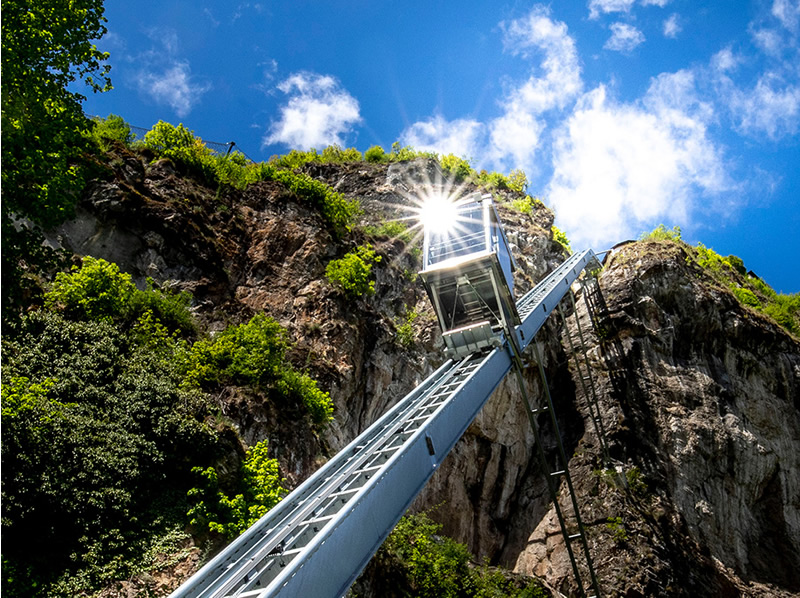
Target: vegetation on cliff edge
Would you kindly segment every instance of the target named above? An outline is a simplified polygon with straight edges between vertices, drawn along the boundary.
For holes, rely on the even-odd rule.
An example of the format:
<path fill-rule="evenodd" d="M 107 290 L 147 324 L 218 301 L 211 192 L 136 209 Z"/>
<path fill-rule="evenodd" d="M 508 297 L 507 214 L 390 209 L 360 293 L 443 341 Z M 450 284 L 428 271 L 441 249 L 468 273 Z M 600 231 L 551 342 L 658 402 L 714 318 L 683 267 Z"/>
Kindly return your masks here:
<path fill-rule="evenodd" d="M 682 241 L 680 227 L 676 226 L 669 230 L 662 224 L 651 232 L 642 234 L 640 240 L 678 243 L 684 247 L 688 254 L 687 260 L 701 268 L 718 283 L 729 290 L 741 303 L 770 317 L 786 330 L 800 337 L 800 293 L 788 294 L 778 293 L 752 272 L 747 270 L 742 259 L 734 255 L 724 257 L 700 242 L 694 247 Z"/>

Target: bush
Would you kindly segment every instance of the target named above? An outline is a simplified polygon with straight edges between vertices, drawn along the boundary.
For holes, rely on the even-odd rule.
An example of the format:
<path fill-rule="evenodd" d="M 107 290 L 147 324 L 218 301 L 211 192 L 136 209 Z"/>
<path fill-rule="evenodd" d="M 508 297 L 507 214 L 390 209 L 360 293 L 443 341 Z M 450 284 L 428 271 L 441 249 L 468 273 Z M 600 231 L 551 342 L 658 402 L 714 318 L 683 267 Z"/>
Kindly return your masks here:
<path fill-rule="evenodd" d="M 279 376 L 284 367 L 285 354 L 289 346 L 288 335 L 278 322 L 263 314 L 257 314 L 248 322 L 242 325 L 229 327 L 212 340 L 202 340 L 195 343 L 189 352 L 185 380 L 187 385 L 208 388 L 224 384 L 247 385 L 264 389 L 268 388 Z"/>
<path fill-rule="evenodd" d="M 258 314 L 246 323 L 228 328 L 212 340 L 199 341 L 193 345 L 186 358 L 184 365 L 184 386 L 211 389 L 226 384 L 249 386 L 262 391 L 276 391 L 282 398 L 295 400 L 305 406 L 315 423 L 324 424 L 332 418 L 333 406 L 329 395 L 319 389 L 315 381 L 306 375 L 294 371 L 284 358 L 289 346 L 288 333 L 275 321 L 264 314 Z"/>
<path fill-rule="evenodd" d="M 333 419 L 333 404 L 329 394 L 320 389 L 315 381 L 306 374 L 287 369 L 282 372 L 277 384 L 277 389 L 286 396 L 290 396 L 301 401 L 309 413 L 314 423 L 323 424 Z"/>
<path fill-rule="evenodd" d="M 664 241 L 671 241 L 676 242 L 681 241 L 681 230 L 679 226 L 674 226 L 671 230 L 666 228 L 662 223 L 658 227 L 649 233 L 643 233 L 639 236 L 639 240 Z"/>
<path fill-rule="evenodd" d="M 800 335 L 800 323 L 797 321 L 800 316 L 800 293 L 790 295 L 776 294 L 774 300 L 764 307 L 764 312 L 786 329 L 796 335 Z"/>
<path fill-rule="evenodd" d="M 514 200 L 511 203 L 511 207 L 520 212 L 526 214 L 531 214 L 536 206 L 542 203 L 539 199 L 527 195 L 523 198 Z"/>
<path fill-rule="evenodd" d="M 413 346 L 415 339 L 415 332 L 413 327 L 413 323 L 419 315 L 417 311 L 413 309 L 407 310 L 405 315 L 397 324 L 397 340 L 402 347 L 407 348 Z"/>
<path fill-rule="evenodd" d="M 456 182 L 463 181 L 467 179 L 474 172 L 471 167 L 468 161 L 451 154 L 440 157 L 439 161 L 442 168 L 445 172 L 451 175 Z"/>
<path fill-rule="evenodd" d="M 572 255 L 572 250 L 570 246 L 570 243 L 565 233 L 563 232 L 555 226 L 552 226 L 552 232 L 553 240 L 560 244 L 568 254 Z"/>
<path fill-rule="evenodd" d="M 130 147 L 134 140 L 134 136 L 129 125 L 122 117 L 111 114 L 106 118 L 96 117 L 91 120 L 92 124 L 89 130 L 89 136 L 96 145 L 104 151 L 108 151 L 110 146 L 109 141 L 115 141 Z"/>
<path fill-rule="evenodd" d="M 739 287 L 733 287 L 732 290 L 734 294 L 741 303 L 758 309 L 762 307 L 760 302 L 754 293 L 750 289 Z"/>
<path fill-rule="evenodd" d="M 746 275 L 747 271 L 745 267 L 742 259 L 737 256 L 733 255 L 729 255 L 726 260 L 734 270 L 742 276 Z"/>
<path fill-rule="evenodd" d="M 321 162 L 326 163 L 338 163 L 361 162 L 363 158 L 361 153 L 355 148 L 342 149 L 339 145 L 331 145 L 324 149 L 321 156 Z"/>
<path fill-rule="evenodd" d="M 236 537 L 254 524 L 283 498 L 288 492 L 283 486 L 285 480 L 280 477 L 277 460 L 268 457 L 268 440 L 263 440 L 249 450 L 241 466 L 239 488 L 240 492 L 230 497 L 219 488 L 218 475 L 214 467 L 203 468 L 195 467 L 191 471 L 199 479 L 199 485 L 188 491 L 187 495 L 192 505 L 187 513 L 191 524 L 230 538 Z"/>
<path fill-rule="evenodd" d="M 390 153 L 387 156 L 389 162 L 396 162 L 413 160 L 421 157 L 428 158 L 437 158 L 436 154 L 432 152 L 423 152 L 414 150 L 414 148 L 410 146 L 401 146 L 399 142 L 393 142 Z"/>
<path fill-rule="evenodd" d="M 358 202 L 353 200 L 348 200 L 341 194 L 335 191 L 329 186 L 302 173 L 296 173 L 286 170 L 276 170 L 272 165 L 263 164 L 259 172 L 260 180 L 274 180 L 280 182 L 299 197 L 307 201 L 320 210 L 323 216 L 333 228 L 336 233 L 340 235 L 350 230 L 354 221 L 360 210 Z"/>
<path fill-rule="evenodd" d="M 57 307 L 63 309 L 67 315 L 78 319 L 107 320 L 120 319 L 128 315 L 131 300 L 136 290 L 129 274 L 121 272 L 116 264 L 86 256 L 80 267 L 74 265 L 70 273 L 58 272 L 50 290 L 45 295 L 46 305 L 51 308 Z"/>
<path fill-rule="evenodd" d="M 520 169 L 512 170 L 508 178 L 508 188 L 513 192 L 515 192 L 521 195 L 526 192 L 528 185 L 527 177 L 524 171 Z"/>
<path fill-rule="evenodd" d="M 407 225 L 403 222 L 395 220 L 390 220 L 378 226 L 368 226 L 364 227 L 364 233 L 369 236 L 374 237 L 388 237 L 392 239 L 400 239 L 406 243 L 410 243 L 412 238 Z"/>
<path fill-rule="evenodd" d="M 762 280 L 754 276 L 745 276 L 746 270 L 742 259 L 734 255 L 723 257 L 710 248 L 705 247 L 702 243 L 697 243 L 687 261 L 693 260 L 717 281 L 730 289 L 740 303 L 747 305 L 767 315 L 792 334 L 800 334 L 800 294 L 790 295 L 779 294 Z"/>
<path fill-rule="evenodd" d="M 382 546 L 379 558 L 388 558 L 398 563 L 402 577 L 393 581 L 400 584 L 403 595 L 435 598 L 446 597 L 495 597 L 534 598 L 548 596 L 537 581 L 504 574 L 499 570 L 486 567 L 476 567 L 471 564 L 473 557 L 466 546 L 439 534 L 442 526 L 432 521 L 426 513 L 404 516 Z"/>
<path fill-rule="evenodd" d="M 138 290 L 133 283 L 129 274 L 121 272 L 116 264 L 85 255 L 80 266 L 73 266 L 70 273 L 61 272 L 57 274 L 50 291 L 45 294 L 45 303 L 48 308 L 62 310 L 69 318 L 109 321 L 130 325 L 142 318 L 150 318 L 170 331 L 190 335 L 196 332 L 196 325 L 189 309 L 192 298 L 188 292 L 174 293 L 157 288 L 153 280 L 148 278 L 146 290 Z"/>
<path fill-rule="evenodd" d="M 628 541 L 629 537 L 621 517 L 609 517 L 605 525 L 606 529 L 610 531 L 612 538 L 616 544 L 623 544 Z"/>
<path fill-rule="evenodd" d="M 365 295 L 374 295 L 374 281 L 370 280 L 373 265 L 381 261 L 381 257 L 376 255 L 370 244 L 364 246 L 360 246 L 347 254 L 343 258 L 331 261 L 326 268 L 326 276 L 329 282 L 341 288 L 348 297 L 355 298 Z"/>
<path fill-rule="evenodd" d="M 262 170 L 261 165 L 249 163 L 243 153 L 234 151 L 224 155 L 216 154 L 206 146 L 200 138 L 195 137 L 194 133 L 181 124 L 176 127 L 161 120 L 144 136 L 144 146 L 152 150 L 157 156 L 170 159 L 177 164 L 181 165 L 199 177 L 207 184 L 225 184 L 244 189 L 248 185 L 261 179 Z"/>
<path fill-rule="evenodd" d="M 384 150 L 381 146 L 376 145 L 371 147 L 365 152 L 364 157 L 367 162 L 374 163 L 380 163 L 388 161 L 388 157 Z"/>

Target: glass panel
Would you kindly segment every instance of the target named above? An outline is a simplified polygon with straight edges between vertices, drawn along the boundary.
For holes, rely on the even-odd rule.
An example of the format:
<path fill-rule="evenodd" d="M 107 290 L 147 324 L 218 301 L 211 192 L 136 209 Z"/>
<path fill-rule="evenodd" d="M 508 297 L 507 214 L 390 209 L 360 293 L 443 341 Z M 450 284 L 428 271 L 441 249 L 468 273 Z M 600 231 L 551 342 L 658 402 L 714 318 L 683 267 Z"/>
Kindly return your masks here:
<path fill-rule="evenodd" d="M 484 225 L 484 209 L 480 203 L 473 203 L 459 208 L 457 219 L 453 226 L 442 232 L 430 232 L 427 261 L 429 265 L 442 262 L 457 257 L 461 257 L 481 252 L 487 249 Z"/>

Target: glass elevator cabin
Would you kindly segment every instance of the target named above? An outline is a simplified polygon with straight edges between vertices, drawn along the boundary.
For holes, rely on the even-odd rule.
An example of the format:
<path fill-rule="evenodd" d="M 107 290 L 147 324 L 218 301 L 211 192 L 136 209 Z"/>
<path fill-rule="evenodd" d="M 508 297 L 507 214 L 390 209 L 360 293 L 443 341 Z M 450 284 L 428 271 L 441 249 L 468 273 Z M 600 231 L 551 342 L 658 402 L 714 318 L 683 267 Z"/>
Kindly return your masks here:
<path fill-rule="evenodd" d="M 452 222 L 426 222 L 424 227 L 423 268 L 420 275 L 436 312 L 442 330 L 447 352 L 450 357 L 460 358 L 483 348 L 497 345 L 499 331 L 508 331 L 520 323 L 513 290 L 513 272 L 516 266 L 490 195 L 481 196 L 477 193 L 453 205 Z"/>

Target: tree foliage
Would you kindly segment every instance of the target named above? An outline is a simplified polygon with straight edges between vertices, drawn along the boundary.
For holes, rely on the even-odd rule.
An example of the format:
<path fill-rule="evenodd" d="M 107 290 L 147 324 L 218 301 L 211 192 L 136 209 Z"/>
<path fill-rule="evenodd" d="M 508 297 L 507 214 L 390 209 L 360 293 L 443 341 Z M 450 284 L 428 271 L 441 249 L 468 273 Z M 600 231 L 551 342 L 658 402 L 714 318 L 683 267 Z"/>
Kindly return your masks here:
<path fill-rule="evenodd" d="M 83 0 L 68 2 L 56 0 L 2 0 L 2 105 L 3 203 L 6 210 L 28 217 L 41 224 L 54 224 L 70 213 L 75 193 L 83 184 L 78 161 L 87 144 L 82 134 L 88 125 L 81 108 L 82 95 L 68 88 L 80 80 L 95 92 L 110 89 L 109 66 L 103 64 L 108 55 L 99 51 L 92 42 L 105 34 L 102 0 Z"/>
<path fill-rule="evenodd" d="M 88 573 L 81 582 L 90 586 L 125 575 L 147 538 L 158 531 L 168 510 L 156 506 L 172 492 L 181 497 L 188 485 L 189 459 L 208 459 L 215 436 L 201 421 L 204 410 L 198 396 L 180 388 L 181 377 L 175 353 L 180 347 L 173 343 L 170 351 L 156 352 L 139 342 L 133 330 L 125 332 L 109 321 L 71 320 L 56 312 L 35 312 L 23 318 L 14 339 L 4 338 L 2 379 L 3 557 L 38 582 L 44 594 L 72 593 L 50 587 L 64 571 Z M 23 596 L 27 592 L 4 577 L 3 592 Z"/>
<path fill-rule="evenodd" d="M 102 0 L 2 0 L 2 171 L 2 276 L 4 321 L 21 306 L 25 291 L 25 277 L 53 257 L 45 252 L 30 252 L 42 239 L 29 224 L 14 218 L 22 217 L 37 225 L 52 226 L 72 214 L 77 196 L 85 183 L 84 155 L 91 144 L 84 134 L 89 126 L 80 106 L 85 97 L 73 90 L 82 83 L 94 92 L 110 89 L 109 66 L 104 63 L 108 55 L 99 51 L 92 43 L 106 32 Z"/>

